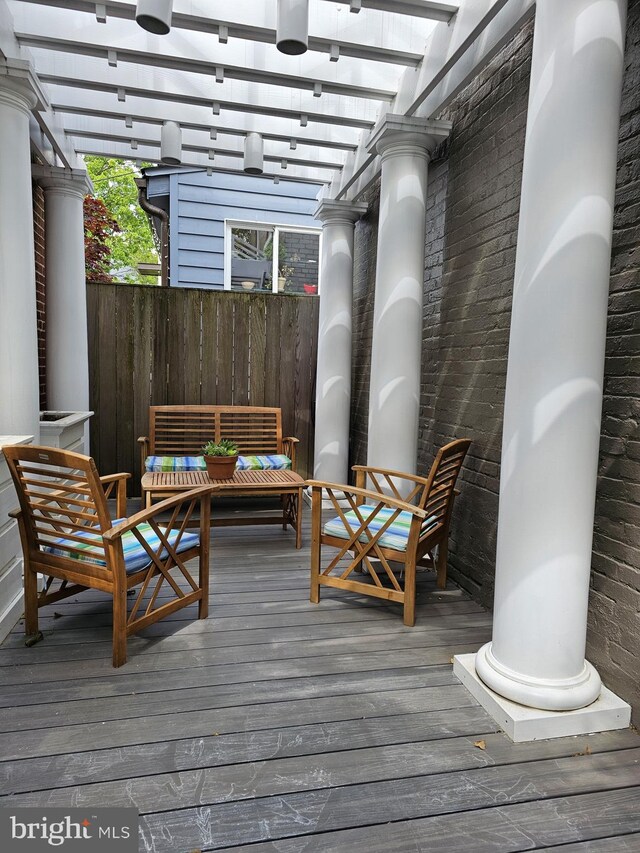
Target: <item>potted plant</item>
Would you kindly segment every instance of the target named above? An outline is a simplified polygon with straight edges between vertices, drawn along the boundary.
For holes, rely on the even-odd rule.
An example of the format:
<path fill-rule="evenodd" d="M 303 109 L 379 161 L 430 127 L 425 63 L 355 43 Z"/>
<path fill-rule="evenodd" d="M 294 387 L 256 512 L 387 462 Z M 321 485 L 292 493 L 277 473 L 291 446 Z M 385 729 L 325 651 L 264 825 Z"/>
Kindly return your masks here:
<path fill-rule="evenodd" d="M 223 439 L 218 442 L 210 441 L 205 444 L 202 449 L 209 477 L 214 480 L 219 480 L 232 479 L 233 477 L 238 457 L 238 445 L 234 442 L 228 439 Z"/>

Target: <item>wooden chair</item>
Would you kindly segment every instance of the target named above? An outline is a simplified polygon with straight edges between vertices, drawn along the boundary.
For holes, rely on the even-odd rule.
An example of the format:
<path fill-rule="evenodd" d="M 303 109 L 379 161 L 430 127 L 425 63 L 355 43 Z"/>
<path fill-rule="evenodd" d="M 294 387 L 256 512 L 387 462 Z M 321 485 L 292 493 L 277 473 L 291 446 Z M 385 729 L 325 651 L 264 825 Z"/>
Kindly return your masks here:
<path fill-rule="evenodd" d="M 9 514 L 18 520 L 24 558 L 25 628 L 28 646 L 43 638 L 38 629 L 38 608 L 91 588 L 101 590 L 113 596 L 113 664 L 116 668 L 126 662 L 126 642 L 128 636 L 183 607 L 198 601 L 198 618 L 207 618 L 208 608 L 209 539 L 210 488 L 206 486 L 185 492 L 126 519 L 126 473 L 99 477 L 93 458 L 47 447 L 4 446 L 3 451 L 18 494 L 20 509 Z M 189 519 L 199 504 L 200 535 L 186 531 Z M 190 559 L 199 559 L 199 574 L 196 582 L 186 564 Z M 116 521 L 111 519 L 107 503 L 111 494 L 116 497 Z M 127 590 L 141 586 L 128 613 Z M 38 594 L 37 577 L 40 572 L 46 579 L 44 590 Z M 173 593 L 169 600 L 160 603 L 160 591 Z M 160 522 L 157 517 L 167 513 L 167 520 Z M 61 581 L 54 590 L 54 580 Z"/>
<path fill-rule="evenodd" d="M 438 587 L 445 588 L 446 581 L 447 544 L 457 478 L 471 441 L 464 439 L 451 442 L 438 451 L 430 472 L 427 478 L 379 468 L 355 465 L 356 487 L 310 480 L 312 492 L 311 602 L 319 603 L 321 585 L 333 587 L 401 603 L 404 609 L 404 625 L 415 625 L 416 565 L 423 564 L 436 569 Z M 330 500 L 338 515 L 322 526 L 322 498 Z M 325 568 L 321 567 L 321 545 L 327 545 L 339 550 Z M 351 578 L 353 571 L 362 572 L 366 567 L 371 579 L 369 583 Z M 402 574 L 393 570 L 390 561 L 404 565 Z M 406 486 L 408 493 L 403 496 L 401 486 Z M 434 560 L 433 553 L 437 546 L 439 552 Z M 346 499 L 348 508 L 340 506 Z"/>

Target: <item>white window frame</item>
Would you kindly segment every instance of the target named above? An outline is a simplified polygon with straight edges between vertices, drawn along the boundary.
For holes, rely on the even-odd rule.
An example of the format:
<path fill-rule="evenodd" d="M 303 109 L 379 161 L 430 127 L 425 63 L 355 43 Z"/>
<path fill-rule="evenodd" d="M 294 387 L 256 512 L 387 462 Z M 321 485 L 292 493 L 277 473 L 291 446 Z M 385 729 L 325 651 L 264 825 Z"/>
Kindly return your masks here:
<path fill-rule="evenodd" d="M 224 219 L 224 282 L 223 286 L 225 291 L 231 291 L 231 271 L 233 242 L 232 237 L 232 229 L 237 228 L 249 228 L 272 231 L 273 239 L 272 293 L 278 293 L 279 236 L 280 231 L 289 231 L 299 233 L 315 234 L 319 237 L 318 252 L 318 295 L 321 291 L 321 266 L 320 261 L 322 254 L 322 229 L 312 227 L 260 221 Z"/>

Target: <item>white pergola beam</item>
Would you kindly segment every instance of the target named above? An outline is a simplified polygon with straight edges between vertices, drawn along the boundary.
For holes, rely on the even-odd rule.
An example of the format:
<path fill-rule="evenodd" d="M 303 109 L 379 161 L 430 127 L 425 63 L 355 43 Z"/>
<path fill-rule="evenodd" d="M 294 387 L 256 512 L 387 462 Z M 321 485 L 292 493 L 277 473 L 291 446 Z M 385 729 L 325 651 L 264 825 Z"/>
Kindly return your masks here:
<path fill-rule="evenodd" d="M 70 55 L 108 59 L 109 51 L 115 51 L 118 63 L 125 63 L 137 66 L 143 65 L 173 71 L 187 72 L 206 76 L 215 80 L 216 70 L 222 64 L 192 57 L 194 52 L 188 57 L 156 45 L 144 50 L 116 47 L 111 32 L 104 46 L 100 41 L 78 40 L 64 37 L 62 28 L 59 34 L 34 31 L 41 29 L 35 25 L 29 33 L 18 29 L 16 36 L 21 45 L 31 48 L 41 48 Z M 310 74 L 302 68 L 299 73 L 283 73 L 272 63 L 255 59 L 246 65 L 223 64 L 225 79 L 243 81 L 287 88 L 313 91 L 317 83 L 321 84 L 323 93 L 381 101 L 391 102 L 395 96 L 395 88 L 378 88 L 373 85 L 362 85 L 350 82 L 341 82 L 338 72 L 333 80 L 326 74 Z M 223 81 L 212 87 L 212 97 L 216 99 L 223 98 L 226 87 Z M 361 77 L 371 79 L 369 73 Z M 348 75 L 342 78 L 348 81 Z"/>
<path fill-rule="evenodd" d="M 130 118 L 134 131 L 145 125 L 161 125 L 168 120 L 178 122 L 182 128 L 209 133 L 212 128 L 221 136 L 243 137 L 250 132 L 260 132 L 264 139 L 286 144 L 288 150 L 292 138 L 301 146 L 311 146 L 346 151 L 355 151 L 358 141 L 356 134 L 350 143 L 343 127 L 339 133 L 332 128 L 321 128 L 322 133 L 318 133 L 316 129 L 313 133 L 290 120 L 273 118 L 269 120 L 269 131 L 264 131 L 264 123 L 259 117 L 224 115 L 213 117 L 210 109 L 188 105 L 167 104 L 128 98 L 126 103 L 113 105 L 113 99 L 106 93 L 93 93 L 92 97 L 79 97 L 84 93 L 56 88 L 51 92 L 52 108 L 60 120 L 64 116 L 110 119 L 121 123 Z M 69 97 L 58 102 L 54 96 L 58 92 Z M 65 117 L 66 122 L 70 125 L 74 120 Z"/>
<path fill-rule="evenodd" d="M 133 139 L 140 144 L 160 146 L 160 128 L 156 125 L 140 124 L 137 128 L 127 129 L 121 121 L 101 118 L 74 116 L 74 123 L 66 127 L 66 133 L 75 138 L 88 138 L 127 142 Z M 340 152 L 322 150 L 317 147 L 299 144 L 295 152 L 290 150 L 288 144 L 271 140 L 264 140 L 264 160 L 278 162 L 284 157 L 292 165 L 302 165 L 325 170 L 340 170 L 343 164 Z M 210 140 L 209 134 L 202 131 L 182 128 L 182 146 L 184 151 L 199 151 L 206 152 L 213 150 L 223 156 L 242 158 L 244 153 L 244 141 L 242 137 L 219 136 L 217 140 Z"/>
<path fill-rule="evenodd" d="M 341 56 L 409 66 L 417 66 L 422 58 L 421 33 L 401 32 L 386 25 L 390 15 L 385 16 L 384 26 L 380 27 L 380 22 L 368 22 L 368 26 L 349 29 L 348 39 L 335 22 L 340 19 L 327 14 L 321 3 L 316 9 L 312 7 L 310 19 L 309 51 L 330 54 L 332 45 L 337 45 Z M 175 2 L 171 29 L 207 33 L 220 36 L 222 30 L 228 40 L 246 40 L 268 44 L 276 44 L 275 4 L 257 3 L 253 0 L 253 5 L 248 12 L 237 3 L 220 5 L 214 2 L 188 4 Z M 96 3 L 92 0 L 18 0 L 22 3 L 86 13 L 95 18 Z M 114 1 L 105 3 L 108 24 L 110 19 L 133 21 L 135 17 L 135 3 Z M 451 14 L 445 11 L 437 18 L 433 15 L 419 15 L 434 20 L 450 20 Z M 451 4 L 432 4 L 445 7 L 454 8 Z M 197 14 L 199 4 L 203 14 Z M 183 7 L 190 12 L 179 11 Z M 389 7 L 390 12 L 397 11 Z"/>
<path fill-rule="evenodd" d="M 429 19 L 436 21 L 449 22 L 458 10 L 458 4 L 438 2 L 431 2 L 431 0 L 361 0 L 362 9 L 368 9 L 391 12 L 404 15 Z M 351 5 L 351 0 L 329 0 L 329 2 L 339 3 L 347 5 Z"/>
<path fill-rule="evenodd" d="M 152 163 L 162 166 L 159 160 L 159 146 L 140 143 L 138 149 L 132 151 L 128 144 L 114 141 L 77 138 L 75 146 L 77 154 L 103 156 L 122 160 Z M 290 166 L 285 170 L 281 169 L 278 163 L 266 162 L 264 177 L 277 177 L 282 181 L 302 181 L 315 184 L 319 187 L 330 179 L 331 171 L 319 178 L 317 170 L 303 166 Z M 212 162 L 206 153 L 190 151 L 185 153 L 182 164 L 183 169 L 192 169 L 205 170 L 209 168 L 225 173 L 243 171 L 238 168 L 239 161 L 236 157 L 217 156 Z"/>
<path fill-rule="evenodd" d="M 117 103 L 115 95 L 118 89 L 124 89 L 127 96 L 154 101 L 195 105 L 207 108 L 211 115 L 211 106 L 215 98 L 212 90 L 215 85 L 200 75 L 191 75 L 185 72 L 163 73 L 156 69 L 124 65 L 109 69 L 109 75 L 104 74 L 105 62 L 92 58 L 67 56 L 63 54 L 35 49 L 33 53 L 40 80 L 47 85 L 61 86 L 73 90 L 108 92 L 113 94 L 113 104 Z M 310 92 L 286 90 L 282 87 L 257 86 L 238 81 L 230 81 L 225 96 L 217 99 L 221 106 L 221 114 L 230 111 L 271 117 L 276 116 L 292 120 L 298 124 L 302 114 L 307 115 L 309 123 L 352 127 L 369 130 L 374 126 L 379 106 L 377 102 L 346 98 L 328 94 L 317 100 Z"/>

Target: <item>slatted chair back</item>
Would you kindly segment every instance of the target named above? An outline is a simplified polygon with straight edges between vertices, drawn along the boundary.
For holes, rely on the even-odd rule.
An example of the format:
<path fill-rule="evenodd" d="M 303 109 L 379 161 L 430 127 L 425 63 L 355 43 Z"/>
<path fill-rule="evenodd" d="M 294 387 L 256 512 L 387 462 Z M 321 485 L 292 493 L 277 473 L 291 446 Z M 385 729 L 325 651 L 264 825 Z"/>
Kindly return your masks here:
<path fill-rule="evenodd" d="M 435 536 L 448 527 L 452 510 L 455 493 L 455 484 L 471 442 L 467 439 L 462 439 L 451 442 L 439 449 L 417 505 L 426 511 L 429 523 L 429 536 Z"/>
<path fill-rule="evenodd" d="M 87 576 L 109 578 L 112 572 L 106 567 L 105 547 L 101 535 L 112 526 L 105 494 L 93 459 L 54 449 L 35 447 L 6 448 L 5 456 L 16 486 L 26 534 L 26 543 L 31 559 L 62 571 L 72 571 L 77 575 L 76 582 Z M 104 563 L 104 567 L 81 560 L 89 536 L 95 560 Z M 55 547 L 55 554 L 46 550 Z"/>

